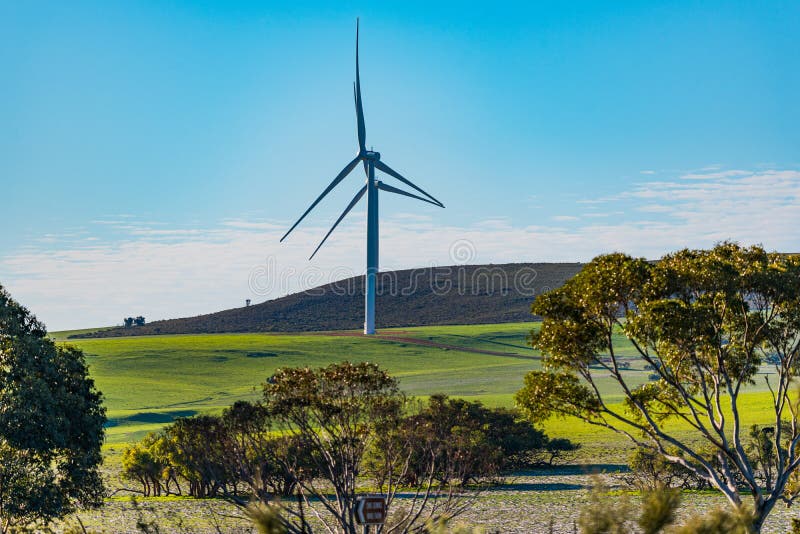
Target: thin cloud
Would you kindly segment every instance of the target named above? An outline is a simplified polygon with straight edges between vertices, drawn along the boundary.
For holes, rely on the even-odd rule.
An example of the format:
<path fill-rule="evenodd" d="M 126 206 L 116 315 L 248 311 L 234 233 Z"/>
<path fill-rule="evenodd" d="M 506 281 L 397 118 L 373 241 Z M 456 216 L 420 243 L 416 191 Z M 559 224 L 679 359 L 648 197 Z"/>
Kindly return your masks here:
<path fill-rule="evenodd" d="M 0 259 L 0 279 L 13 295 L 38 314 L 52 329 L 117 324 L 126 316 L 143 314 L 148 320 L 194 315 L 243 305 L 247 297 L 257 302 L 364 272 L 364 234 L 362 217 L 355 217 L 343 223 L 311 263 L 307 258 L 328 228 L 322 225 L 298 227 L 288 242 L 278 243 L 289 222 L 239 219 L 227 220 L 209 228 L 155 227 L 128 217 L 107 236 L 108 225 L 100 221 L 78 242 L 57 234 L 44 235 L 40 245 L 28 246 Z M 452 257 L 454 244 L 468 243 L 468 263 L 585 261 L 598 254 L 617 250 L 652 259 L 682 247 L 709 247 L 722 240 L 733 239 L 745 244 L 760 243 L 772 250 L 800 251 L 796 230 L 800 223 L 800 172 L 791 170 L 725 171 L 715 168 L 692 172 L 705 178 L 664 180 L 640 183 L 605 199 L 603 211 L 557 216 L 556 220 L 573 222 L 568 229 L 554 224 L 515 226 L 505 217 L 491 217 L 467 226 L 442 226 L 434 220 L 405 214 L 381 221 L 381 268 L 390 269 L 453 264 L 464 260 Z M 580 213 L 586 200 L 576 200 L 562 206 Z M 260 284 L 253 283 L 254 272 L 269 274 Z"/>
<path fill-rule="evenodd" d="M 636 209 L 637 211 L 647 213 L 668 213 L 674 210 L 669 206 L 657 204 L 646 204 L 648 205 L 638 206 Z"/>
<path fill-rule="evenodd" d="M 738 170 L 727 170 L 729 171 L 689 173 L 679 177 L 684 180 L 717 180 L 723 178 L 746 176 L 750 174 L 748 171 Z"/>

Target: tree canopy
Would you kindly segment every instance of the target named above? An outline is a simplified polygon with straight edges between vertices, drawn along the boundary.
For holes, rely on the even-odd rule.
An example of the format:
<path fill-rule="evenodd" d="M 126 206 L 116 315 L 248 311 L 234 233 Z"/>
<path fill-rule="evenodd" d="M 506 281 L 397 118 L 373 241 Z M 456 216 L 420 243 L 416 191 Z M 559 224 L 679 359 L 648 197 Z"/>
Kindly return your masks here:
<path fill-rule="evenodd" d="M 800 256 L 767 253 L 763 248 L 723 243 L 710 250 L 682 250 L 653 263 L 618 253 L 596 257 L 565 285 L 538 297 L 531 310 L 543 319 L 540 329 L 531 333 L 532 346 L 543 352 L 543 370 L 529 373 L 515 400 L 534 423 L 555 415 L 573 416 L 623 434 L 637 445 L 689 470 L 723 493 L 735 507 L 741 504 L 740 484 L 752 495 L 757 530 L 776 502 L 795 500 L 793 476 L 800 464 L 798 405 L 794 382 L 799 370 L 800 330 Z M 764 379 L 771 394 L 771 422 L 760 430 L 756 444 L 742 421 L 742 389 Z M 638 386 L 624 370 L 620 347 L 613 339 L 622 333 L 638 358 L 650 368 L 655 380 Z M 610 404 L 597 380 L 610 377 L 624 401 L 621 405 Z M 773 373 L 758 377 L 760 367 L 767 362 Z M 679 419 L 688 432 L 664 423 Z"/>
<path fill-rule="evenodd" d="M 253 513 L 265 512 L 287 532 L 304 533 L 311 532 L 310 516 L 331 532 L 354 534 L 362 530 L 354 519 L 358 496 L 368 487 L 385 495 L 389 516 L 382 533 L 423 532 L 427 521 L 447 521 L 467 509 L 483 489 L 507 471 L 552 460 L 577 448 L 565 439 L 552 439 L 510 410 L 487 408 L 481 404 L 434 394 L 426 403 L 407 399 L 399 389 L 397 380 L 374 364 L 344 362 L 315 369 L 304 367 L 279 369 L 264 384 L 261 402 L 238 401 L 219 416 L 197 416 L 179 419 L 156 435 L 152 434 L 123 453 L 123 476 L 140 484 L 144 495 L 180 494 L 187 485 L 190 496 L 222 496 Z M 259 501 L 260 507 L 252 508 L 252 501 Z"/>
<path fill-rule="evenodd" d="M 57 346 L 47 338 L 45 327 L 25 307 L 19 306 L 0 285 L 0 531 L 5 532 L 12 528 L 48 521 L 65 515 L 79 506 L 95 506 L 101 504 L 104 491 L 98 468 L 101 462 L 101 446 L 104 434 L 103 427 L 106 420 L 101 396 L 88 376 L 84 356 L 78 348 Z"/>

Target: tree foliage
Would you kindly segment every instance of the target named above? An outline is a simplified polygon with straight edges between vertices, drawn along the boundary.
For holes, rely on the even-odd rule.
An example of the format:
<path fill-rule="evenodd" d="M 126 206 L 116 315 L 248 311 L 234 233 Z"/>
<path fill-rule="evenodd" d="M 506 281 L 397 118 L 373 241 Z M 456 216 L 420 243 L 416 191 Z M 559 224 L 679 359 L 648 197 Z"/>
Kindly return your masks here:
<path fill-rule="evenodd" d="M 218 417 L 203 416 L 182 419 L 124 451 L 123 464 L 125 477 L 140 482 L 144 495 L 177 492 L 188 486 L 190 496 L 221 495 L 257 514 L 264 512 L 286 532 L 311 532 L 307 514 L 311 514 L 331 532 L 354 533 L 360 530 L 354 518 L 360 488 L 367 484 L 378 487 L 386 496 L 391 515 L 383 533 L 423 532 L 428 521 L 446 522 L 465 510 L 489 480 L 511 469 L 551 460 L 576 448 L 568 440 L 552 440 L 511 411 L 487 408 L 479 404 L 435 395 L 424 405 L 409 401 L 400 391 L 396 380 L 374 364 L 345 362 L 318 369 L 298 368 L 280 369 L 263 385 L 264 397 L 259 403 L 237 402 Z M 403 499 L 396 499 L 400 490 L 404 491 Z"/>
<path fill-rule="evenodd" d="M 304 451 L 299 449 L 291 438 L 274 433 L 264 410 L 260 405 L 239 401 L 218 416 L 198 416 L 178 419 L 158 433 L 150 433 L 141 441 L 127 448 L 122 457 L 122 477 L 139 482 L 143 496 L 180 495 L 184 494 L 198 498 L 223 496 L 237 499 L 241 486 L 279 496 L 291 495 L 301 471 L 313 474 L 311 463 Z M 283 471 L 284 467 L 292 464 L 297 472 Z"/>
<path fill-rule="evenodd" d="M 369 460 L 370 471 L 381 487 L 392 475 L 398 476 L 403 484 L 416 485 L 430 476 L 440 484 L 464 485 L 499 476 L 517 469 L 551 464 L 558 458 L 575 450 L 579 447 L 566 439 L 551 439 L 541 430 L 534 427 L 512 410 L 485 407 L 479 402 L 453 399 L 441 394 L 431 396 L 428 401 L 393 427 L 381 430 Z M 412 451 L 405 462 L 392 462 L 390 458 L 398 451 Z M 388 465 L 396 469 L 394 473 L 387 472 Z"/>
<path fill-rule="evenodd" d="M 104 490 L 98 467 L 101 462 L 100 449 L 104 435 L 105 411 L 101 403 L 101 396 L 88 376 L 84 355 L 77 348 L 57 346 L 47 338 L 45 327 L 26 309 L 12 299 L 0 285 L 0 532 L 35 523 L 44 523 L 67 514 L 79 506 L 100 506 Z"/>
<path fill-rule="evenodd" d="M 554 414 L 571 415 L 623 434 L 636 444 L 690 470 L 716 488 L 737 508 L 741 506 L 740 481 L 752 496 L 757 530 L 777 501 L 792 501 L 797 494 L 785 491 L 791 476 L 800 464 L 798 406 L 792 383 L 797 375 L 800 340 L 800 256 L 769 254 L 759 247 L 744 248 L 732 243 L 723 243 L 710 250 L 684 250 L 666 256 L 655 264 L 617 253 L 597 257 L 564 286 L 537 298 L 532 311 L 544 318 L 540 331 L 531 333 L 532 345 L 543 352 L 544 369 L 528 374 L 516 400 L 535 422 Z M 773 453 L 762 461 L 748 453 L 749 436 L 741 421 L 741 389 L 754 383 L 759 367 L 769 356 L 776 372 L 767 381 L 774 402 L 772 433 L 763 433 L 762 449 L 768 444 Z M 659 380 L 639 386 L 632 385 L 619 365 L 620 358 L 612 340 L 615 333 L 622 333 L 644 363 L 652 367 Z M 611 376 L 625 400 L 623 407 L 609 405 L 596 380 L 601 376 Z M 663 424 L 669 420 L 680 420 L 693 431 L 689 439 Z M 706 444 L 702 448 L 696 445 L 698 437 Z"/>

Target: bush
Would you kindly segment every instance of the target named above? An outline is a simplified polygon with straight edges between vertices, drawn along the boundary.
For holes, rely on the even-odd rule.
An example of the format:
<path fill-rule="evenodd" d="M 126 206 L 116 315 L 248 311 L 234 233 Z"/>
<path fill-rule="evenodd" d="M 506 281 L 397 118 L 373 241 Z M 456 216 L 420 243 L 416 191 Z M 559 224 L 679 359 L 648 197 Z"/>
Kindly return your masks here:
<path fill-rule="evenodd" d="M 611 499 L 608 494 L 608 488 L 604 486 L 599 478 L 595 478 L 593 486 L 589 494 L 589 503 L 581 510 L 578 521 L 578 525 L 582 534 L 626 534 L 631 531 L 633 507 L 628 499 Z"/>
<path fill-rule="evenodd" d="M 755 519 L 752 510 L 745 507 L 740 507 L 732 510 L 722 509 L 716 509 L 703 515 L 696 515 L 688 519 L 686 523 L 672 531 L 673 534 L 750 534 L 754 533 L 753 526 Z"/>
<path fill-rule="evenodd" d="M 640 447 L 630 455 L 628 462 L 630 472 L 623 477 L 628 484 L 638 489 L 645 490 L 654 490 L 658 488 L 674 488 L 698 490 L 709 488 L 708 482 L 690 470 L 678 464 L 668 461 L 660 454 Z"/>
<path fill-rule="evenodd" d="M 705 514 L 692 516 L 683 525 L 675 526 L 676 513 L 681 501 L 680 489 L 658 488 L 643 492 L 639 514 L 628 498 L 622 497 L 611 497 L 600 479 L 595 479 L 594 486 L 590 492 L 588 505 L 581 510 L 578 523 L 582 534 L 620 534 L 639 531 L 643 534 L 656 534 L 669 532 L 671 534 L 751 534 L 754 530 L 755 517 L 750 508 L 740 507 L 732 510 L 716 509 Z M 638 526 L 638 530 L 634 528 L 634 524 Z"/>
<path fill-rule="evenodd" d="M 386 463 L 386 454 L 411 446 L 411 460 L 408 466 L 404 466 L 403 477 L 405 483 L 415 484 L 429 475 L 433 465 L 435 479 L 445 484 L 455 480 L 461 485 L 495 477 L 511 471 L 527 467 L 551 464 L 566 453 L 577 450 L 578 446 L 565 439 L 549 439 L 544 432 L 521 420 L 515 411 L 504 409 L 490 409 L 477 402 L 449 398 L 445 395 L 433 395 L 417 412 L 405 418 L 397 427 L 385 429 L 373 449 L 370 462 L 379 481 L 391 475 L 374 467 Z"/>

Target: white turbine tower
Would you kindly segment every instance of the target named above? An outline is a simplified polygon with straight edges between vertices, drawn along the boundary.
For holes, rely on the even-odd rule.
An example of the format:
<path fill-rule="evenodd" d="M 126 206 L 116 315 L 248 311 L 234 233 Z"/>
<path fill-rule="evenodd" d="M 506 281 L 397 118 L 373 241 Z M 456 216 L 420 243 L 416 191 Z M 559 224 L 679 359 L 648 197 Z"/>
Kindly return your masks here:
<path fill-rule="evenodd" d="M 348 163 L 321 194 L 286 233 L 281 239 L 281 243 L 329 192 L 334 188 L 362 161 L 367 179 L 365 185 L 359 190 L 322 240 L 309 259 L 313 257 L 338 225 L 366 193 L 367 197 L 367 262 L 365 286 L 365 311 L 364 334 L 375 334 L 375 304 L 377 275 L 379 267 L 379 241 L 378 190 L 402 195 L 433 204 L 444 209 L 442 203 L 391 168 L 380 160 L 380 153 L 366 149 L 366 131 L 361 96 L 358 49 L 358 19 L 357 22 L 356 57 L 356 77 L 354 85 L 354 95 L 357 120 L 358 152 L 355 158 Z M 389 185 L 375 179 L 375 168 L 400 181 L 423 195 L 419 196 Z"/>

